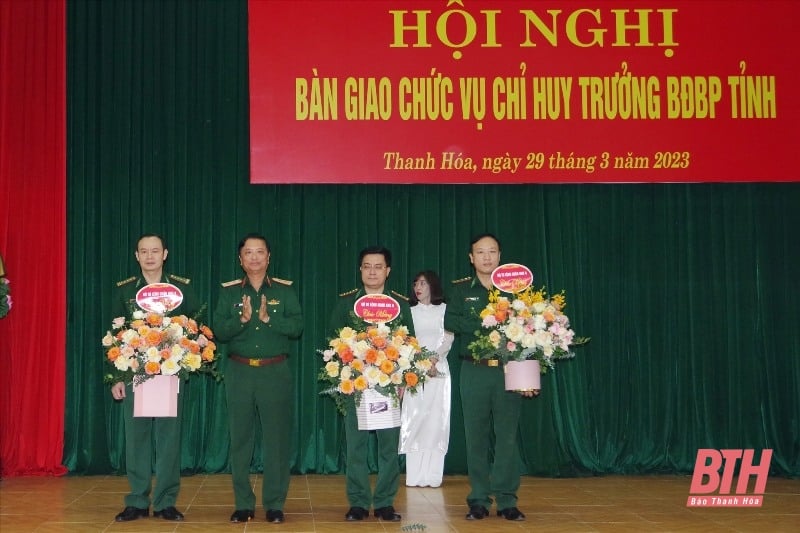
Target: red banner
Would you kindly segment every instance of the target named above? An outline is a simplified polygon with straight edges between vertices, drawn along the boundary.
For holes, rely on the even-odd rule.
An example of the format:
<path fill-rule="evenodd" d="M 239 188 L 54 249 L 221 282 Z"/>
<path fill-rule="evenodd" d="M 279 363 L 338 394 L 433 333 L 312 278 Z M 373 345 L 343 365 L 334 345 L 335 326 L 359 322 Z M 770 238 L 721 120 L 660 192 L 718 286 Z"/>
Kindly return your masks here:
<path fill-rule="evenodd" d="M 800 18 L 800 3 L 792 0 L 722 2 L 698 0 L 615 2 L 442 0 L 344 1 L 249 0 L 251 183 L 483 183 L 800 181 L 794 160 L 800 114 L 794 25 Z"/>

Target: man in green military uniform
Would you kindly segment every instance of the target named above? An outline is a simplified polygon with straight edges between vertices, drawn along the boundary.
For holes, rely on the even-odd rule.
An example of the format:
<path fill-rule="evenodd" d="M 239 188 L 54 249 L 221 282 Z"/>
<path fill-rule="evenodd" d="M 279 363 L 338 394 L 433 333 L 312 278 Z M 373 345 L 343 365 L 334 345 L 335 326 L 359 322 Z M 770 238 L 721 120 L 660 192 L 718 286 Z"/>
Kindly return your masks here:
<path fill-rule="evenodd" d="M 344 517 L 349 521 L 360 521 L 369 516 L 369 508 L 374 505 L 374 516 L 387 521 L 399 521 L 402 517 L 394 510 L 393 503 L 398 490 L 400 474 L 398 450 L 400 427 L 375 430 L 378 447 L 378 473 L 374 494 L 371 488 L 367 461 L 370 430 L 359 430 L 354 399 L 350 397 L 347 401 L 344 419 L 346 438 L 346 489 L 350 508 Z M 374 246 L 363 249 L 358 257 L 363 287 L 342 294 L 332 314 L 329 324 L 329 334 L 335 337 L 341 328 L 348 326 L 353 327 L 358 320 L 353 310 L 355 300 L 367 294 L 385 294 L 398 297 L 401 313 L 391 324 L 407 326 L 410 334 L 414 335 L 410 308 L 405 297 L 393 291 L 388 292 L 385 287 L 391 268 L 391 252 L 384 247 Z"/>
<path fill-rule="evenodd" d="M 479 520 L 488 516 L 493 494 L 497 504 L 497 514 L 509 520 L 524 520 L 525 516 L 517 507 L 517 493 L 520 481 L 517 435 L 522 396 L 538 395 L 538 391 L 521 393 L 505 391 L 503 368 L 497 360 L 474 361 L 466 346 L 474 339 L 474 332 L 481 327 L 480 311 L 488 304 L 489 293 L 492 289 L 491 274 L 500 264 L 500 242 L 493 234 L 480 234 L 471 241 L 469 258 L 475 270 L 475 277 L 468 277 L 456 281 L 450 294 L 444 320 L 444 328 L 455 333 L 459 342 L 459 349 L 453 351 L 461 356 L 460 390 L 462 402 L 466 444 L 468 474 L 471 490 L 467 498 L 469 513 L 465 516 L 469 520 Z M 494 435 L 494 462 L 490 466 L 487 453 Z"/>
<path fill-rule="evenodd" d="M 155 440 L 155 467 L 156 481 L 152 496 L 153 516 L 178 522 L 185 517 L 175 507 L 180 485 L 181 418 L 180 406 L 177 417 L 133 417 L 133 385 L 119 380 L 111 388 L 113 399 L 122 401 L 125 433 L 127 475 L 131 491 L 125 498 L 125 509 L 115 517 L 116 521 L 130 521 L 149 515 L 152 469 L 153 440 Z M 164 274 L 163 268 L 168 252 L 164 239 L 156 234 L 145 234 L 137 242 L 135 256 L 141 268 L 141 275 L 118 282 L 111 306 L 112 318 L 122 317 L 131 318 L 132 311 L 140 309 L 136 304 L 136 294 L 144 286 L 155 283 L 169 283 L 177 287 L 183 295 L 182 303 L 167 314 L 193 316 L 200 308 L 200 304 L 191 287 L 189 279 L 171 274 Z"/>
<path fill-rule="evenodd" d="M 261 423 L 263 465 L 262 502 L 268 522 L 281 523 L 285 519 L 283 511 L 290 480 L 290 453 L 294 410 L 293 377 L 287 360 L 291 339 L 299 337 L 303 329 L 303 317 L 299 301 L 290 281 L 267 276 L 270 259 L 270 247 L 266 238 L 258 234 L 248 234 L 239 242 L 238 253 L 240 264 L 246 275 L 242 278 L 222 284 L 214 314 L 214 331 L 218 339 L 228 345 L 228 362 L 225 376 L 231 445 L 231 468 L 236 508 L 230 522 L 246 522 L 254 517 L 255 499 L 249 477 L 255 437 L 255 422 Z"/>

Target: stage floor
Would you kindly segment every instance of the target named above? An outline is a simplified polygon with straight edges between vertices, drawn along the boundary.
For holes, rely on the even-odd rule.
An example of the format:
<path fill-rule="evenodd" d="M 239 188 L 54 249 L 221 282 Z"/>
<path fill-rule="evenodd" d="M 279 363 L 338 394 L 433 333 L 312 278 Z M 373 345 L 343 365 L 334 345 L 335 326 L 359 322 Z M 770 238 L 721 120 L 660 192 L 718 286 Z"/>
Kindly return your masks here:
<path fill-rule="evenodd" d="M 523 477 L 519 495 L 519 508 L 528 516 L 525 522 L 510 522 L 496 516 L 494 508 L 488 518 L 480 521 L 465 521 L 467 485 L 466 476 L 446 476 L 441 488 L 413 488 L 401 486 L 394 505 L 403 518 L 402 522 L 386 523 L 372 517 L 360 522 L 346 522 L 343 517 L 348 508 L 342 475 L 304 475 L 292 477 L 283 525 L 265 522 L 265 511 L 259 507 L 254 521 L 247 524 L 232 524 L 227 520 L 234 509 L 230 475 L 196 475 L 183 478 L 177 507 L 186 517 L 185 522 L 173 523 L 151 517 L 127 523 L 114 523 L 114 516 L 123 509 L 123 498 L 128 489 L 126 478 L 115 476 L 25 477 L 0 479 L 0 529 L 1 533 L 133 531 L 148 532 L 190 531 L 259 532 L 352 532 L 363 533 L 388 531 L 429 532 L 618 532 L 673 531 L 800 532 L 800 480 L 772 477 L 768 480 L 762 506 L 745 508 L 686 508 L 691 476 L 614 476 L 561 479 Z M 261 477 L 255 474 L 252 478 L 259 501 Z"/>

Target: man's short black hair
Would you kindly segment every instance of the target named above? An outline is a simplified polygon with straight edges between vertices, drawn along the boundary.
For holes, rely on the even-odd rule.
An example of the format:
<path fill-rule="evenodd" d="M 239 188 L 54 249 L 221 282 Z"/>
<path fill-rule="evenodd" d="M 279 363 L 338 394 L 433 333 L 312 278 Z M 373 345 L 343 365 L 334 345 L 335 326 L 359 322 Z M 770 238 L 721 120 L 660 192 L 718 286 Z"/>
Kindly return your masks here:
<path fill-rule="evenodd" d="M 157 238 L 160 240 L 163 249 L 167 249 L 167 245 L 165 240 L 160 234 L 152 233 L 144 233 L 137 239 L 136 244 L 136 249 L 138 252 L 138 245 L 143 239 L 148 238 Z"/>
<path fill-rule="evenodd" d="M 476 235 L 471 239 L 469 249 L 469 253 L 472 253 L 472 248 L 475 243 L 484 238 L 488 237 L 494 239 L 498 246 L 498 252 L 502 249 L 500 241 L 494 234 L 486 232 L 488 233 L 483 233 Z"/>
<path fill-rule="evenodd" d="M 238 253 L 240 256 L 241 251 L 245 244 L 247 240 L 251 239 L 255 239 L 263 241 L 268 253 L 271 253 L 270 245 L 266 237 L 256 232 L 252 232 L 244 236 L 240 241 L 238 245 Z"/>
<path fill-rule="evenodd" d="M 391 267 L 392 255 L 390 251 L 385 247 L 377 245 L 373 245 L 362 249 L 359 255 L 358 266 L 360 269 L 364 256 L 372 254 L 379 254 L 383 255 L 387 267 Z"/>

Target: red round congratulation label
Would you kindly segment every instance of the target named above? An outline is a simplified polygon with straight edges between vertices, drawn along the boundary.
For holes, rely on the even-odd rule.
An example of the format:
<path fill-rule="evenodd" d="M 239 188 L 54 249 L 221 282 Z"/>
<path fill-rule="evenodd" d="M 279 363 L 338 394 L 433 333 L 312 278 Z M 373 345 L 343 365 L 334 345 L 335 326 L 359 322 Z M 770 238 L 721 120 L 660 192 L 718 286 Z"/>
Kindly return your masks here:
<path fill-rule="evenodd" d="M 370 323 L 384 323 L 389 322 L 397 318 L 400 314 L 400 305 L 396 300 L 389 296 L 382 294 L 371 294 L 360 297 L 354 304 L 354 311 L 357 316 L 363 320 Z"/>
<path fill-rule="evenodd" d="M 527 267 L 521 264 L 509 263 L 497 267 L 491 274 L 491 279 L 494 286 L 501 291 L 511 293 L 517 293 L 526 289 L 533 283 L 533 272 Z"/>
<path fill-rule="evenodd" d="M 177 287 L 168 283 L 157 283 L 144 286 L 136 293 L 136 301 L 137 305 L 146 311 L 162 314 L 167 313 L 178 307 L 183 302 L 183 292 Z"/>

